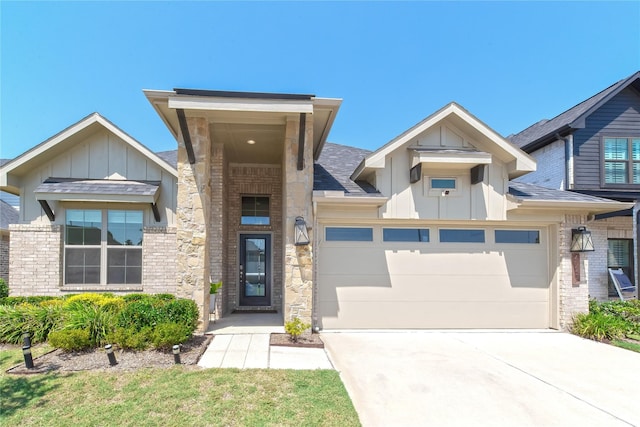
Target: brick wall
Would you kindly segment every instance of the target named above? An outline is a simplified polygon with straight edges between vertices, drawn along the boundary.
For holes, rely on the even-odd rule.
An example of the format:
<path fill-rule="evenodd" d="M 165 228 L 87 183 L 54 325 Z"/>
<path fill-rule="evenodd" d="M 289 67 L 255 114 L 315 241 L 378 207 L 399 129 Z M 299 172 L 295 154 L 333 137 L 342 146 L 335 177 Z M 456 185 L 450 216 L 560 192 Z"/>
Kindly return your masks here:
<path fill-rule="evenodd" d="M 589 259 L 586 253 L 580 253 L 580 272 L 581 282 L 577 285 L 573 285 L 573 276 L 570 247 L 572 239 L 572 229 L 577 228 L 578 226 L 586 224 L 586 217 L 578 215 L 565 215 L 564 220 L 560 226 L 558 236 L 558 243 L 560 262 L 558 287 L 559 299 L 559 317 L 561 329 L 569 329 L 573 321 L 575 314 L 588 311 L 589 291 L 588 281 L 589 273 Z"/>
<path fill-rule="evenodd" d="M 256 309 L 275 309 L 281 312 L 282 304 L 283 264 L 282 247 L 282 202 L 282 167 L 274 165 L 253 165 L 231 164 L 229 168 L 228 203 L 227 258 L 226 285 L 226 312 L 231 311 L 238 306 L 238 233 L 266 232 L 271 233 L 272 245 L 272 286 L 271 291 L 272 305 L 268 307 L 256 307 Z M 269 196 L 271 220 L 269 226 L 258 226 L 240 225 L 241 211 L 241 195 L 262 195 Z"/>
<path fill-rule="evenodd" d="M 143 281 L 143 289 L 145 293 L 170 293 L 175 294 L 176 287 L 177 264 L 176 227 L 144 227 L 144 232 L 142 253 L 143 261 L 143 269 L 142 273 Z"/>
<path fill-rule="evenodd" d="M 214 143 L 212 146 L 211 167 L 211 209 L 209 229 L 210 237 L 210 275 L 213 282 L 223 281 L 223 288 L 218 293 L 216 300 L 216 313 L 220 317 L 228 313 L 232 305 L 228 304 L 229 298 L 230 278 L 226 276 L 226 266 L 228 261 L 227 234 L 228 199 L 227 194 L 227 163 L 223 144 Z"/>
<path fill-rule="evenodd" d="M 548 188 L 563 190 L 565 189 L 565 150 L 563 141 L 556 141 L 530 154 L 537 160 L 537 168 L 535 172 L 529 173 L 517 179 L 515 181 L 533 184 Z"/>
<path fill-rule="evenodd" d="M 8 284 L 9 280 L 9 234 L 4 232 L 0 236 L 0 278 L 4 279 Z"/>
<path fill-rule="evenodd" d="M 588 281 L 589 279 L 589 296 L 600 301 L 608 301 L 608 239 L 618 238 L 619 239 L 633 239 L 633 224 L 632 217 L 615 217 L 591 222 L 586 226 L 590 232 L 591 230 L 595 251 L 586 254 L 588 260 L 589 270 Z"/>
<path fill-rule="evenodd" d="M 9 275 L 10 295 L 15 296 L 38 295 L 59 295 L 62 278 L 62 226 L 56 225 L 11 224 L 9 229 L 11 238 L 9 258 L 10 270 Z"/>

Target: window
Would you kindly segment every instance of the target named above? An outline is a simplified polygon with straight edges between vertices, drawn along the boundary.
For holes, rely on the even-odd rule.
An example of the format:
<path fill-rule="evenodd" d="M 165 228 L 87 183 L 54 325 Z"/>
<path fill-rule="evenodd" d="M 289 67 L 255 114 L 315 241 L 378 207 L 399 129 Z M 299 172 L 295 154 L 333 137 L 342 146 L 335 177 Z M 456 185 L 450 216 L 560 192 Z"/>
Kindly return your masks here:
<path fill-rule="evenodd" d="M 429 242 L 429 229 L 398 228 L 383 228 L 383 241 L 394 242 Z"/>
<path fill-rule="evenodd" d="M 431 189 L 444 190 L 456 190 L 456 178 L 431 178 L 430 183 Z"/>
<path fill-rule="evenodd" d="M 539 244 L 540 240 L 539 231 L 527 230 L 495 230 L 495 243 L 514 243 L 535 244 Z"/>
<path fill-rule="evenodd" d="M 143 211 L 99 210 L 88 210 L 70 209 L 66 211 L 65 232 L 65 284 L 140 284 L 142 280 L 142 251 L 143 229 Z"/>
<path fill-rule="evenodd" d="M 485 243 L 485 234 L 484 230 L 464 229 L 440 229 L 439 234 L 440 242 L 445 243 L 449 242 L 456 243 Z"/>
<path fill-rule="evenodd" d="M 640 184 L 640 138 L 614 138 L 608 137 L 604 139 L 604 166 L 605 184 Z"/>
<path fill-rule="evenodd" d="M 241 225 L 269 225 L 270 223 L 269 197 L 263 196 L 243 196 L 241 203 Z"/>
<path fill-rule="evenodd" d="M 325 230 L 326 241 L 373 241 L 373 232 L 372 228 L 358 228 L 336 227 L 327 227 Z"/>
<path fill-rule="evenodd" d="M 633 239 L 608 239 L 608 268 L 612 268 L 616 269 L 621 268 L 626 275 L 630 278 L 632 282 L 634 281 L 633 260 Z"/>

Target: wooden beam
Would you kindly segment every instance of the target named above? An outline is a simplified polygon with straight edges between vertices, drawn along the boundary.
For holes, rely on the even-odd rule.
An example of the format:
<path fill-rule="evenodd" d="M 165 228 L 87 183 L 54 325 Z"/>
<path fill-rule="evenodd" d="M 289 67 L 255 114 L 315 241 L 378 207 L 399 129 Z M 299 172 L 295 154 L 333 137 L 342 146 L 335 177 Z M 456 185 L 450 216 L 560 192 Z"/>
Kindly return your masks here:
<path fill-rule="evenodd" d="M 49 220 L 52 222 L 55 220 L 55 216 L 51 208 L 46 200 L 38 200 L 42 208 L 46 214 Z"/>
<path fill-rule="evenodd" d="M 304 170 L 304 149 L 305 139 L 306 117 L 306 113 L 300 113 L 299 136 L 298 158 L 297 165 L 297 170 Z"/>
<path fill-rule="evenodd" d="M 185 114 L 183 109 L 177 109 L 176 111 L 183 139 L 187 153 L 188 159 L 190 164 L 195 164 L 195 157 L 188 127 Z"/>
<path fill-rule="evenodd" d="M 151 206 L 155 221 L 159 223 L 161 219 L 159 210 L 156 203 L 151 203 Z"/>

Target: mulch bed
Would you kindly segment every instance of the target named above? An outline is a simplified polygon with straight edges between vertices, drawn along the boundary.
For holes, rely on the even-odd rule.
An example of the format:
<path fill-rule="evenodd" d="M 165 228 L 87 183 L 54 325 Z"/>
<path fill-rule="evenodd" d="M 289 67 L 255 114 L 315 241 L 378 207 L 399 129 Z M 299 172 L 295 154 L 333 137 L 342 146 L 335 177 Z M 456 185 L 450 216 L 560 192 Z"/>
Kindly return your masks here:
<path fill-rule="evenodd" d="M 292 341 L 289 335 L 285 333 L 271 333 L 270 338 L 270 345 L 273 346 L 304 347 L 311 348 L 324 348 L 324 344 L 319 335 L 317 334 L 306 334 L 299 337 L 297 342 Z"/>
<path fill-rule="evenodd" d="M 55 371 L 64 371 L 69 372 L 90 370 L 99 371 L 128 371 L 150 367 L 172 367 L 175 363 L 172 350 L 165 352 L 156 350 L 136 351 L 114 350 L 117 363 L 114 367 L 110 365 L 105 350 L 101 348 L 93 350 L 80 352 L 65 352 L 59 349 L 52 351 L 34 359 L 34 369 L 27 369 L 23 363 L 6 371 L 10 374 L 34 374 Z M 213 337 L 209 336 L 196 335 L 181 346 L 180 359 L 182 365 L 195 366 Z"/>

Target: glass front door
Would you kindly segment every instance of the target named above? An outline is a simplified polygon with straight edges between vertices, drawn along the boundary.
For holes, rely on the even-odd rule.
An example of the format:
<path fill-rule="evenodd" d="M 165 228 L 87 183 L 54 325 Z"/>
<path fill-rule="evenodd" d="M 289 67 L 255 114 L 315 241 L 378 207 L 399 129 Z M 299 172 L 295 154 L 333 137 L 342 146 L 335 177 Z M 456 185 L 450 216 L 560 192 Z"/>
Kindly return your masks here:
<path fill-rule="evenodd" d="M 255 234 L 244 234 L 240 236 L 240 261 L 239 268 L 240 290 L 240 306 L 266 306 L 270 305 L 271 269 L 271 242 L 270 235 Z"/>

